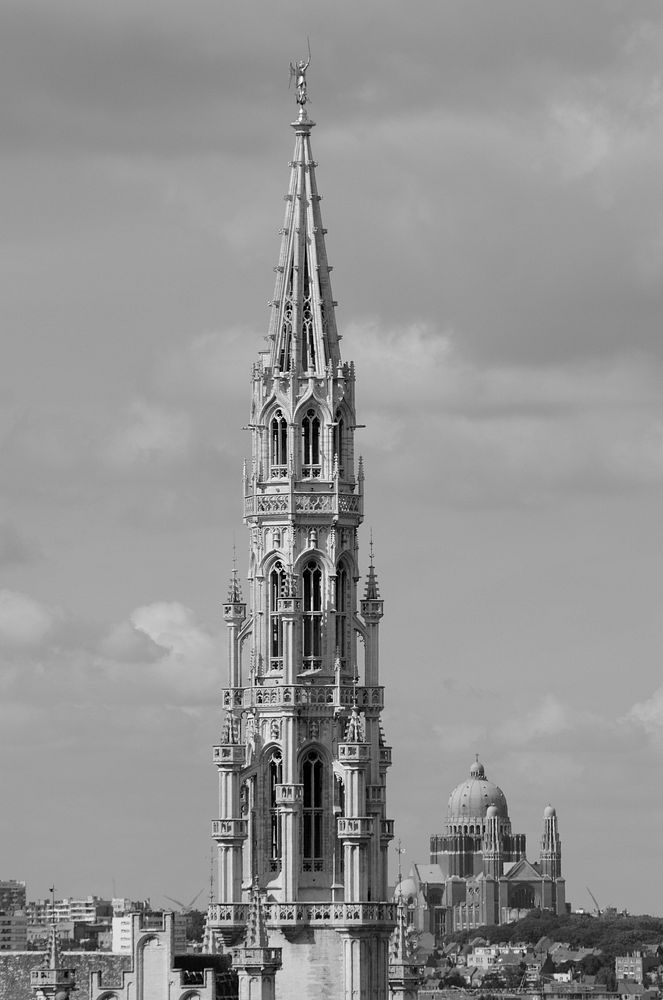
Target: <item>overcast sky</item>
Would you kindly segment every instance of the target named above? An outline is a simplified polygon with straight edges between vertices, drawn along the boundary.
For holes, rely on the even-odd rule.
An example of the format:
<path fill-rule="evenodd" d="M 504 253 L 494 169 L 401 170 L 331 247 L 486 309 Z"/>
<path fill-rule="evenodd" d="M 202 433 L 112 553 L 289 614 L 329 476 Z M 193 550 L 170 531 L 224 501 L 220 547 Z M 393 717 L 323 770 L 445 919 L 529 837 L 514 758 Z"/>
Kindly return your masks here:
<path fill-rule="evenodd" d="M 568 899 L 591 909 L 588 884 L 601 904 L 660 914 L 663 724 L 661 593 L 663 589 L 663 11 L 659 2 L 517 0 L 326 3 L 4 0 L 0 5 L 0 241 L 0 465 L 0 835 L 3 877 L 27 878 L 29 896 L 111 893 L 188 900 L 209 881 L 210 821 L 216 814 L 216 777 L 209 750 L 220 734 L 219 693 L 226 676 L 222 614 L 235 539 L 244 572 L 249 540 L 241 521 L 241 467 L 248 450 L 249 366 L 264 345 L 293 140 L 288 64 L 312 47 L 309 88 L 313 138 L 344 357 L 357 364 L 358 437 L 367 472 L 363 567 L 372 525 L 385 612 L 381 638 L 386 734 L 395 751 L 387 800 L 408 861 L 427 861 L 429 835 L 443 828 L 449 792 L 465 777 L 476 752 L 507 797 L 514 831 L 527 833 L 530 859 L 537 859 L 544 806 L 558 808 Z"/>

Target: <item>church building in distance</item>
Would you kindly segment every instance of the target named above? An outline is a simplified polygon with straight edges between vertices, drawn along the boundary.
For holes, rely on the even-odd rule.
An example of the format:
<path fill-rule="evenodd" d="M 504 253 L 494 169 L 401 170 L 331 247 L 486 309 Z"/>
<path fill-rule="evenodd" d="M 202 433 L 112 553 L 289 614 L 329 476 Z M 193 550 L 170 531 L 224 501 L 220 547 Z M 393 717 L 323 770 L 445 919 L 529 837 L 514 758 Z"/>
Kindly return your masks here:
<path fill-rule="evenodd" d="M 436 940 L 454 931 L 513 922 L 532 909 L 546 909 L 559 914 L 566 913 L 565 882 L 562 876 L 562 854 L 556 810 L 550 804 L 544 808 L 542 834 L 538 861 L 530 862 L 526 856 L 526 839 L 524 834 L 513 833 L 506 798 L 501 788 L 488 780 L 483 764 L 477 758 L 470 768 L 469 776 L 453 789 L 449 797 L 445 829 L 430 838 L 430 864 L 414 864 L 409 876 L 397 886 L 396 895 L 408 908 L 411 921 L 420 932 L 428 932 Z"/>
<path fill-rule="evenodd" d="M 311 141 L 313 123 L 306 112 L 306 66 L 303 62 L 293 67 L 298 107 L 295 140 L 267 342 L 253 366 L 250 420 L 252 459 L 244 471 L 243 514 L 249 532 L 248 603 L 244 600 L 235 568 L 223 612 L 228 631 L 228 681 L 223 693 L 221 736 L 212 753 L 219 780 L 219 811 L 211 830 L 218 849 L 217 900 L 210 907 L 207 930 L 235 949 L 241 997 L 384 1000 L 388 995 L 389 940 L 396 924 L 397 908 L 387 897 L 387 860 L 394 826 L 386 811 L 386 774 L 392 759 L 381 724 L 383 693 L 379 676 L 378 634 L 383 608 L 371 552 L 362 594 L 358 530 L 363 518 L 364 480 L 361 459 L 355 453 L 355 369 L 341 357 Z M 396 996 L 406 996 L 407 976 L 400 967 Z"/>

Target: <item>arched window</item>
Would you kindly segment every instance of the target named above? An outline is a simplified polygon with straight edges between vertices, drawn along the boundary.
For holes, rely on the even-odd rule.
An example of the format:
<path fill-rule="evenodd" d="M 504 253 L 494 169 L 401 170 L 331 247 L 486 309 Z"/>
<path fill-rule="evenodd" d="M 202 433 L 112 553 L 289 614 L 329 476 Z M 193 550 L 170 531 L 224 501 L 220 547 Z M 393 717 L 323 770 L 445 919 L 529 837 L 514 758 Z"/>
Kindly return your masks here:
<path fill-rule="evenodd" d="M 303 573 L 303 652 L 304 670 L 314 670 L 322 667 L 322 572 L 316 560 L 311 560 L 305 564 Z"/>
<path fill-rule="evenodd" d="M 323 781 L 324 767 L 322 759 L 319 753 L 314 750 L 308 753 L 302 763 L 303 805 L 302 849 L 303 865 L 304 871 L 318 871 L 323 869 Z"/>
<path fill-rule="evenodd" d="M 321 474 L 320 435 L 320 420 L 314 409 L 308 409 L 302 421 L 302 440 L 303 444 L 302 461 L 302 477 L 307 478 L 319 478 Z"/>
<path fill-rule="evenodd" d="M 340 410 L 338 410 L 335 417 L 335 421 L 333 429 L 333 449 L 335 460 L 337 464 L 339 476 L 344 477 L 345 455 L 344 439 L 345 431 L 345 424 Z"/>
<path fill-rule="evenodd" d="M 277 808 L 276 793 L 276 786 L 282 783 L 282 756 L 280 751 L 274 751 L 270 758 L 269 765 L 269 802 L 270 824 L 270 867 L 272 871 L 277 870 L 281 856 L 281 830 L 280 819 Z"/>
<path fill-rule="evenodd" d="M 285 477 L 287 473 L 287 422 L 281 410 L 276 410 L 270 424 L 270 473 L 272 477 Z"/>
<path fill-rule="evenodd" d="M 336 583 L 336 633 L 335 640 L 336 652 L 340 659 L 342 666 L 345 667 L 349 650 L 349 620 L 350 600 L 349 575 L 345 564 L 341 562 L 337 568 Z"/>
<path fill-rule="evenodd" d="M 281 619 L 278 613 L 278 599 L 284 595 L 286 575 L 282 562 L 276 561 L 269 575 L 269 670 L 283 670 L 283 627 Z"/>

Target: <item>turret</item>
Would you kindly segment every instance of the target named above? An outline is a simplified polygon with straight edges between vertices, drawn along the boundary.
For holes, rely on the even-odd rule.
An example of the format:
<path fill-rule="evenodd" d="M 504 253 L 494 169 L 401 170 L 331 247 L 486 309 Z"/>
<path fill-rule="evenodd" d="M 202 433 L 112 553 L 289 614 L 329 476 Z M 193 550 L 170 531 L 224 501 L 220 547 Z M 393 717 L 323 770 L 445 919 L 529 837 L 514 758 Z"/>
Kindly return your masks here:
<path fill-rule="evenodd" d="M 45 961 L 42 966 L 31 971 L 30 976 L 31 987 L 36 1000 L 67 1000 L 76 987 L 74 969 L 64 965 L 61 958 L 58 933 L 54 923 L 49 930 L 48 947 Z"/>

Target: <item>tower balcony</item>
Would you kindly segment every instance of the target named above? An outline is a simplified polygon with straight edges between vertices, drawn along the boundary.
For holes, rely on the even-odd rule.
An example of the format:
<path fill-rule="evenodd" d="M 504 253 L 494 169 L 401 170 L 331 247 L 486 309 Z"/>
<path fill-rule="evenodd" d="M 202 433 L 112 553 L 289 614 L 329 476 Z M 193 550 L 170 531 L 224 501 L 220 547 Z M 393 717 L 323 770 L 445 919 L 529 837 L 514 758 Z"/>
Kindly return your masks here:
<path fill-rule="evenodd" d="M 284 902 L 264 901 L 263 910 L 268 928 L 293 928 L 309 926 L 326 926 L 341 930 L 347 927 L 362 927 L 389 930 L 396 924 L 396 904 L 387 902 L 361 902 L 355 903 L 333 902 Z M 233 933 L 240 935 L 249 918 L 249 902 L 238 903 L 221 903 L 211 904 L 208 911 L 208 926 L 231 937 Z"/>
<path fill-rule="evenodd" d="M 213 747 L 213 762 L 220 767 L 241 769 L 245 764 L 246 753 L 244 745 L 227 744 L 219 745 Z"/>
<path fill-rule="evenodd" d="M 245 840 L 248 835 L 248 820 L 239 818 L 227 818 L 212 820 L 212 838 L 220 842 L 237 842 Z"/>
<path fill-rule="evenodd" d="M 372 817 L 337 817 L 337 834 L 340 839 L 366 841 L 372 838 L 374 830 L 374 821 Z"/>
<path fill-rule="evenodd" d="M 239 602 L 232 602 L 223 604 L 223 617 L 227 624 L 240 626 L 246 618 L 247 607 L 245 603 Z"/>
<path fill-rule="evenodd" d="M 371 756 L 371 745 L 364 743 L 339 743 L 339 758 L 342 763 L 349 765 L 355 764 L 362 765 L 370 762 Z"/>
<path fill-rule="evenodd" d="M 244 497 L 244 518 L 275 515 L 290 518 L 300 515 L 321 514 L 358 524 L 363 518 L 363 495 L 324 488 L 327 484 L 315 479 L 316 488 L 311 487 L 307 491 L 251 493 Z"/>
<path fill-rule="evenodd" d="M 301 805 L 303 801 L 303 794 L 304 786 L 301 784 L 277 784 L 275 789 L 276 807 L 297 807 Z"/>
<path fill-rule="evenodd" d="M 392 762 L 392 747 L 381 746 L 379 749 L 380 760 L 380 764 L 381 768 L 387 768 L 391 766 Z"/>
<path fill-rule="evenodd" d="M 382 819 L 380 822 L 380 838 L 384 841 L 391 841 L 394 837 L 394 819 Z"/>
<path fill-rule="evenodd" d="M 260 676 L 253 687 L 232 687 L 223 689 L 223 705 L 225 709 L 265 706 L 285 707 L 290 706 L 328 706 L 336 708 L 351 708 L 356 697 L 359 709 L 381 711 L 384 706 L 384 688 L 380 686 L 355 688 L 351 685 L 317 684 L 297 684 L 289 685 L 265 683 L 266 678 Z"/>
<path fill-rule="evenodd" d="M 282 948 L 248 947 L 233 948 L 232 957 L 233 967 L 251 970 L 266 970 L 274 972 L 282 967 Z"/>
<path fill-rule="evenodd" d="M 40 968 L 31 970 L 30 975 L 31 988 L 34 990 L 42 989 L 49 989 L 48 995 L 52 995 L 59 990 L 73 990 L 75 986 L 75 982 L 74 969 L 56 968 Z"/>

